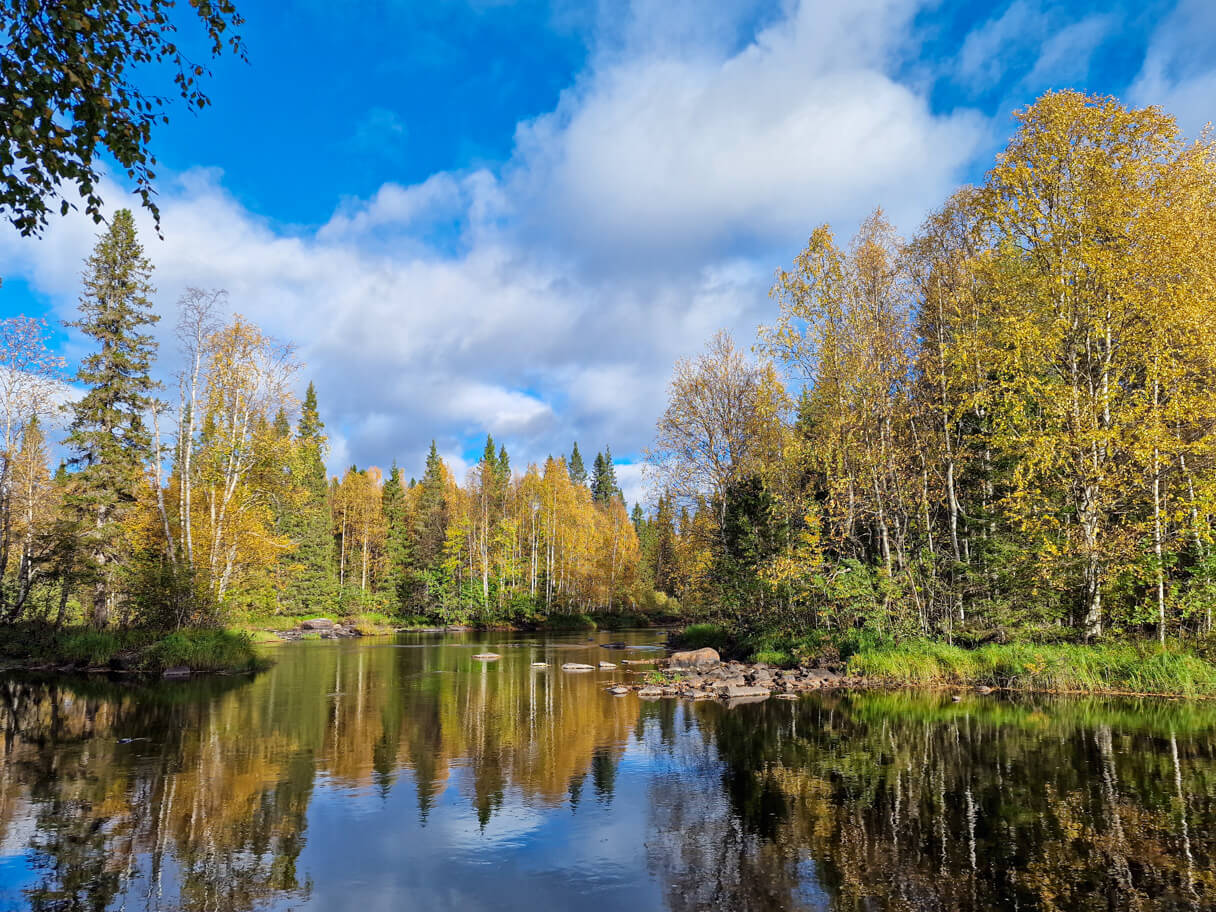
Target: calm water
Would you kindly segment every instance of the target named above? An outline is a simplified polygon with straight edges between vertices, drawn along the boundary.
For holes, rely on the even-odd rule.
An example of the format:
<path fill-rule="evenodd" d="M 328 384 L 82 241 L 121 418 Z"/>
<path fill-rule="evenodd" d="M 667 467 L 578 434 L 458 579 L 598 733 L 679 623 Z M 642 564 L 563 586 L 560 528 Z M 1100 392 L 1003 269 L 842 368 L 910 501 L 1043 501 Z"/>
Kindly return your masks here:
<path fill-rule="evenodd" d="M 876 693 L 824 695 L 735 707 L 613 697 L 602 688 L 620 672 L 563 673 L 560 663 L 647 656 L 605 650 L 581 637 L 536 638 L 474 635 L 284 645 L 275 668 L 253 680 L 218 679 L 135 687 L 97 682 L 0 680 L 0 909 L 382 910 L 1170 909 L 1216 908 L 1216 704 L 1024 699 Z M 488 645 L 504 656 L 488 666 L 471 657 Z M 654 645 L 655 633 L 600 636 Z"/>

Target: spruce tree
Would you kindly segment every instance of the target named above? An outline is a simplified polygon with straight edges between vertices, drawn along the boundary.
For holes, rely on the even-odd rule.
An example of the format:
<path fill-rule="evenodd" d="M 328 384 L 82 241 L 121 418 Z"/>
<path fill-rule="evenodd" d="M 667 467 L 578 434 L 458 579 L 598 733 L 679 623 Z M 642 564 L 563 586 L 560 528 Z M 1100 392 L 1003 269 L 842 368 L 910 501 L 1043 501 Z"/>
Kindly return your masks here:
<path fill-rule="evenodd" d="M 318 408 L 315 386 L 309 383 L 297 426 L 292 469 L 301 492 L 299 508 L 284 522 L 284 531 L 296 545 L 294 559 L 295 569 L 286 587 L 285 598 L 290 610 L 296 613 L 315 613 L 330 609 L 337 599 L 337 582 L 328 491 L 328 482 L 324 463 L 327 441 Z"/>
<path fill-rule="evenodd" d="M 382 502 L 386 525 L 386 555 L 388 563 L 387 579 L 390 599 L 399 608 L 407 603 L 410 592 L 410 574 L 413 568 L 411 539 L 405 492 L 400 471 L 394 459 L 389 477 L 382 490 Z"/>
<path fill-rule="evenodd" d="M 585 486 L 587 483 L 587 473 L 577 442 L 575 440 L 571 455 L 567 463 L 568 474 L 571 481 L 574 485 Z"/>
<path fill-rule="evenodd" d="M 86 262 L 78 320 L 68 323 L 93 341 L 99 349 L 83 359 L 75 378 L 87 391 L 72 407 L 73 418 L 66 441 L 75 471 L 68 503 L 79 519 L 89 563 L 93 623 L 100 628 L 109 623 L 115 598 L 116 579 L 121 559 L 121 523 L 134 504 L 146 462 L 151 456 L 151 439 L 144 417 L 153 404 L 156 385 L 149 373 L 157 343 L 144 330 L 157 322 L 150 300 L 152 266 L 143 254 L 130 210 L 119 210 Z"/>
<path fill-rule="evenodd" d="M 417 497 L 417 510 L 414 518 L 411 538 L 414 552 L 415 569 L 414 574 L 414 587 L 424 603 L 418 607 L 431 609 L 430 600 L 438 595 L 433 582 L 437 575 L 433 571 L 438 570 L 447 533 L 448 513 L 446 482 L 443 464 L 433 440 L 426 461 L 425 470 Z"/>
<path fill-rule="evenodd" d="M 617 481 L 610 448 L 607 448 L 604 454 L 597 454 L 594 466 L 591 488 L 594 501 L 606 505 L 614 497 L 621 496 Z"/>

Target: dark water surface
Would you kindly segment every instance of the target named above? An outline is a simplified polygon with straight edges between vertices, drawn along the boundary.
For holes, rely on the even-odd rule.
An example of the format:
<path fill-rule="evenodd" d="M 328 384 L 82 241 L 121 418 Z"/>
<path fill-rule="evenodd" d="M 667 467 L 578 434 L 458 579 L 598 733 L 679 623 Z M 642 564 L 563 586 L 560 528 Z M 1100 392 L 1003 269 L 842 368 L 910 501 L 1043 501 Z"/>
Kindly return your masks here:
<path fill-rule="evenodd" d="M 284 644 L 274 669 L 252 680 L 223 678 L 137 687 L 98 681 L 0 679 L 0 909 L 380 910 L 1205 909 L 1216 905 L 1216 704 L 1179 702 L 976 697 L 897 693 L 824 694 L 736 707 L 610 696 L 602 688 L 625 671 L 561 672 L 561 662 L 636 659 L 655 653 L 605 650 L 585 638 L 478 635 Z M 653 646 L 658 633 L 598 635 Z M 488 645 L 504 657 L 489 665 L 471 658 Z"/>

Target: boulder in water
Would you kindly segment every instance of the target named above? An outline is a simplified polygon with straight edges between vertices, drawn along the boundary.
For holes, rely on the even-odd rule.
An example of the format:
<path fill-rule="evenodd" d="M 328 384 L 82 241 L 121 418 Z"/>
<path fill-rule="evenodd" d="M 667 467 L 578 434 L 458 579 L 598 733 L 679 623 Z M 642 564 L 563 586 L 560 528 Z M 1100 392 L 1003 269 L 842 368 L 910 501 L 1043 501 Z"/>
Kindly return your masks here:
<path fill-rule="evenodd" d="M 722 662 L 719 654 L 714 648 L 706 647 L 701 649 L 674 653 L 669 660 L 669 667 L 676 669 L 706 670 L 717 666 Z"/>

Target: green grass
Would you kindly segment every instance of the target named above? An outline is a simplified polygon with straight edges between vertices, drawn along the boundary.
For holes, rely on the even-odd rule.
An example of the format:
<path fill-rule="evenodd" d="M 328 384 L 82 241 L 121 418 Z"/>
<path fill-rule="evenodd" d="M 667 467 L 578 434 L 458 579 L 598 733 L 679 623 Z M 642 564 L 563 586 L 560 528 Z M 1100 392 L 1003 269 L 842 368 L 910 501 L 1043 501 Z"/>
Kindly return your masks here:
<path fill-rule="evenodd" d="M 139 664 L 151 670 L 160 670 L 176 666 L 186 666 L 197 672 L 236 671 L 254 671 L 266 666 L 267 662 L 257 651 L 251 638 L 243 632 L 224 630 L 185 630 L 172 633 L 140 651 Z"/>
<path fill-rule="evenodd" d="M 144 630 L 99 631 L 84 627 L 59 630 L 40 624 L 23 624 L 0 629 L 0 656 L 19 665 L 77 666 L 83 668 L 111 668 L 157 673 L 174 666 L 187 666 L 198 672 L 246 672 L 266 667 L 269 663 L 257 648 L 253 637 L 246 632 L 220 629 L 202 630 L 185 630 L 169 633 Z"/>
<path fill-rule="evenodd" d="M 1087 645 L 990 644 L 973 649 L 919 640 L 861 650 L 848 659 L 848 671 L 869 678 L 909 685 L 979 685 L 1019 689 L 1068 692 L 1116 692 L 1182 695 L 1216 695 L 1216 665 L 1178 647 L 1139 643 L 1118 643 Z"/>

